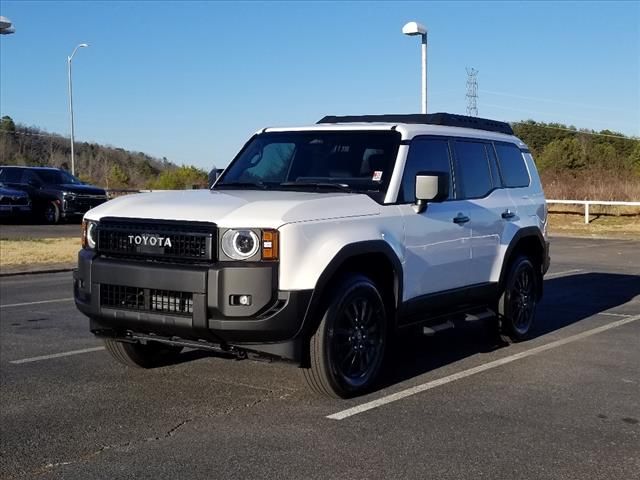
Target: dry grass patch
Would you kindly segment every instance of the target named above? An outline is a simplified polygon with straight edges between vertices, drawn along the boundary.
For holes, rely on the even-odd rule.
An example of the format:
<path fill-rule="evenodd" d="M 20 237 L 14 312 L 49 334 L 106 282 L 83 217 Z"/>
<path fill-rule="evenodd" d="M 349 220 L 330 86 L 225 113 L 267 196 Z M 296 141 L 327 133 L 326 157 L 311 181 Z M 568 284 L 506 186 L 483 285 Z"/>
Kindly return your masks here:
<path fill-rule="evenodd" d="M 620 238 L 640 239 L 640 215 L 606 215 L 590 214 L 590 224 L 584 224 L 584 214 L 581 212 L 577 213 L 550 213 L 549 218 L 549 232 L 552 234 L 558 234 L 584 236 L 608 236 Z"/>
<path fill-rule="evenodd" d="M 0 266 L 4 267 L 22 265 L 36 265 L 49 264 L 72 263 L 76 261 L 78 252 L 81 248 L 80 237 L 67 238 L 31 239 L 0 239 Z"/>

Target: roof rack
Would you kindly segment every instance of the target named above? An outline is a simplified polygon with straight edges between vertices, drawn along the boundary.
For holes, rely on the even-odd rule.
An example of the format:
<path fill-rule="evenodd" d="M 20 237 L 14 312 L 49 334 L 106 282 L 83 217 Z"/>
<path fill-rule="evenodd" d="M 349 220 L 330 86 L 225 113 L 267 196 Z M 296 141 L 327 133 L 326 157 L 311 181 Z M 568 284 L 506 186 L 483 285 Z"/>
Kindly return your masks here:
<path fill-rule="evenodd" d="M 337 123 L 396 123 L 437 125 L 468 128 L 513 135 L 514 133 L 511 127 L 508 123 L 489 119 L 446 113 L 434 113 L 432 114 L 392 114 L 370 115 L 334 116 L 326 116 L 317 122 L 317 124 Z"/>

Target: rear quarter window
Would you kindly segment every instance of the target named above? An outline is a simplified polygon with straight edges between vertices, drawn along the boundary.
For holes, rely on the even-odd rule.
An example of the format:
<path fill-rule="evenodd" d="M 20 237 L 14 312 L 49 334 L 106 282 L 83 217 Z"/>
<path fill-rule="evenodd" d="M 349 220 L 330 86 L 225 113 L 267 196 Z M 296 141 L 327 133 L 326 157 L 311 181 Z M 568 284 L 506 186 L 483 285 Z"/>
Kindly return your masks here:
<path fill-rule="evenodd" d="M 495 146 L 498 158 L 504 186 L 509 187 L 527 187 L 530 183 L 530 179 L 523 155 L 519 148 L 512 144 L 506 144 L 496 143 Z"/>

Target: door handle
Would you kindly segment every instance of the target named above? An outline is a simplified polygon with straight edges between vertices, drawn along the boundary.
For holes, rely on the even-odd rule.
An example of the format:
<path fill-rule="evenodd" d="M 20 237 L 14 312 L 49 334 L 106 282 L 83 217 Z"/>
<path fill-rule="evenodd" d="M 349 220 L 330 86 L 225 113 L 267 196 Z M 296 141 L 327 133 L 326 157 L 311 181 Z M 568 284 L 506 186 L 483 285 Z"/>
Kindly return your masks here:
<path fill-rule="evenodd" d="M 468 216 L 464 215 L 461 213 L 460 213 L 455 217 L 453 218 L 453 222 L 457 224 L 462 224 L 466 223 L 470 221 L 470 219 Z"/>
<path fill-rule="evenodd" d="M 504 211 L 501 215 L 503 219 L 511 219 L 515 217 L 516 216 L 515 213 L 514 213 L 508 209 L 505 211 Z"/>

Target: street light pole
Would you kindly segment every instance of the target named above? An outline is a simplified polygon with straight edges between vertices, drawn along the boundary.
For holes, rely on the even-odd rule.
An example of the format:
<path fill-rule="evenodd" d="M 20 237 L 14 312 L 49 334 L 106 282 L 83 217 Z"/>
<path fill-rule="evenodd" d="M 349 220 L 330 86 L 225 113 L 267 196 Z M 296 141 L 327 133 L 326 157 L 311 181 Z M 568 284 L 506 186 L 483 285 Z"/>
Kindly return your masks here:
<path fill-rule="evenodd" d="M 427 34 L 426 32 L 422 35 L 421 46 L 422 62 L 421 68 L 421 72 L 422 102 L 422 113 L 425 114 L 427 113 Z"/>
<path fill-rule="evenodd" d="M 409 22 L 403 26 L 402 30 L 403 34 L 410 36 L 414 36 L 421 35 L 421 71 L 421 110 L 423 114 L 427 114 L 427 28 L 416 22 Z"/>
<path fill-rule="evenodd" d="M 83 43 L 76 46 L 71 55 L 67 57 L 68 75 L 68 86 L 69 104 L 70 120 L 71 162 L 71 171 L 72 175 L 75 175 L 75 167 L 74 144 L 74 118 L 73 109 L 72 86 L 72 76 L 71 72 L 72 66 L 72 60 L 78 48 L 84 48 L 88 47 L 88 44 Z"/>

